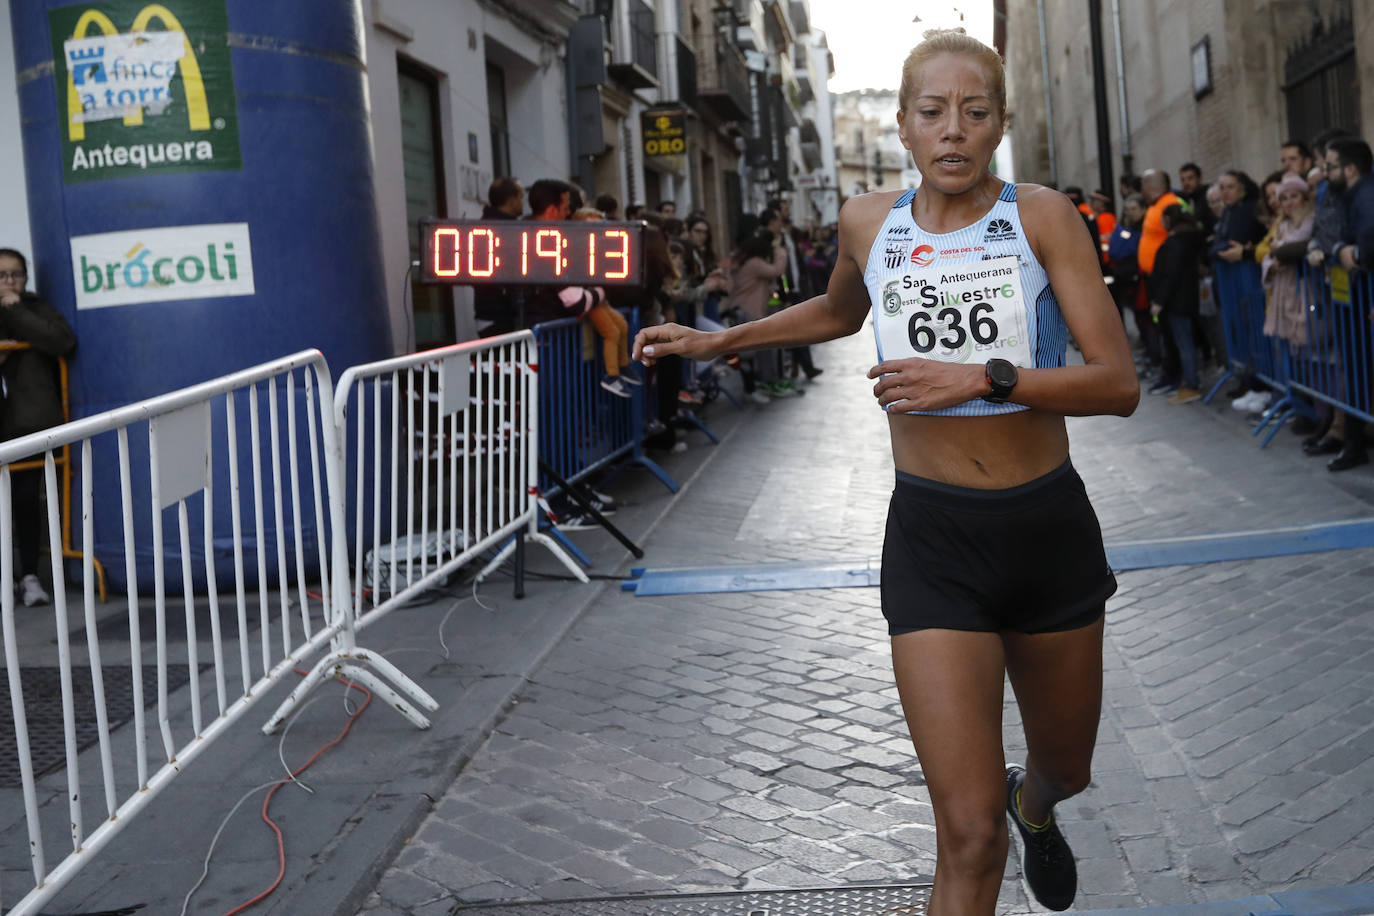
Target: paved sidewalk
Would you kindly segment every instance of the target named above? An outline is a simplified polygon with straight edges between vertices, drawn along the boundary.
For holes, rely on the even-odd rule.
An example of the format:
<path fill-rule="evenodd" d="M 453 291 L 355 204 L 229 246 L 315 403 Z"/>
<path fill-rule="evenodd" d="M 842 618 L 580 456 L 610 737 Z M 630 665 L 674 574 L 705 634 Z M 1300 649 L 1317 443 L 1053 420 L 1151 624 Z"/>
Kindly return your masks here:
<path fill-rule="evenodd" d="M 637 598 L 609 584 L 532 676 L 517 703 L 444 794 L 365 904 L 371 913 L 445 914 L 459 901 L 563 898 L 607 893 L 810 886 L 929 878 L 935 857 L 931 809 L 898 707 L 876 589 L 857 589 Z M 1374 881 L 1374 821 L 1367 798 L 1374 784 L 1373 550 L 1125 573 L 1109 609 L 1106 700 L 1092 788 L 1059 811 L 1079 859 L 1081 908 L 1195 903 Z M 865 558 L 877 553 L 892 474 L 885 424 L 869 393 L 870 340 L 863 335 L 817 349 L 826 374 L 804 397 L 754 408 L 675 501 L 647 543 L 645 566 Z M 1365 468 L 1337 478 L 1301 454 L 1287 431 L 1262 452 L 1241 419 L 1223 405 L 1174 407 L 1147 395 L 1135 417 L 1070 420 L 1074 459 L 1095 500 L 1108 540 L 1217 532 L 1365 516 L 1374 513 L 1374 477 Z M 998 910 L 1011 914 L 1032 909 L 1011 862 Z M 1009 690 L 1005 738 L 1010 758 L 1024 752 Z M 577 540 L 594 546 L 606 536 L 592 531 Z"/>

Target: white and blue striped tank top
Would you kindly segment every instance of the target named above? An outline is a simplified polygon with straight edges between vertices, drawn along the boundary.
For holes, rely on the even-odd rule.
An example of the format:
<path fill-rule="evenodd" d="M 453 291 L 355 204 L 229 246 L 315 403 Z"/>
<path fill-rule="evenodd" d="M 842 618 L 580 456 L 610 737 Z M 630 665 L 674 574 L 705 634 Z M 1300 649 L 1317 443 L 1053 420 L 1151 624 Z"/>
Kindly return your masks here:
<path fill-rule="evenodd" d="M 1064 366 L 1068 330 L 1045 271 L 1028 243 L 1019 214 L 1014 183 L 1004 183 L 998 199 L 984 218 L 958 231 L 938 234 L 924 231 L 915 223 L 911 206 L 917 192 L 909 189 L 895 202 L 872 245 L 864 276 L 871 303 L 879 361 L 917 356 L 949 362 L 981 364 L 994 357 L 1007 358 L 1021 368 L 1048 368 Z M 950 407 L 909 413 L 950 416 L 988 416 L 1030 409 L 1013 403 L 996 404 L 977 399 Z"/>

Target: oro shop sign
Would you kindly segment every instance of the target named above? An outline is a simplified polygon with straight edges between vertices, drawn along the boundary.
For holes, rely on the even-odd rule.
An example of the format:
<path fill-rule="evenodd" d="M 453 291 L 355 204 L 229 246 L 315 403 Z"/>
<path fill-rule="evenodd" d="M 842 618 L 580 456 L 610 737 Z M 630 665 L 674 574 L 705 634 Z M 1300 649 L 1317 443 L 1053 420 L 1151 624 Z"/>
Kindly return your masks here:
<path fill-rule="evenodd" d="M 255 291 L 248 223 L 227 223 L 158 228 L 77 236 L 71 239 L 72 266 L 78 310 L 152 302 L 252 295 Z"/>

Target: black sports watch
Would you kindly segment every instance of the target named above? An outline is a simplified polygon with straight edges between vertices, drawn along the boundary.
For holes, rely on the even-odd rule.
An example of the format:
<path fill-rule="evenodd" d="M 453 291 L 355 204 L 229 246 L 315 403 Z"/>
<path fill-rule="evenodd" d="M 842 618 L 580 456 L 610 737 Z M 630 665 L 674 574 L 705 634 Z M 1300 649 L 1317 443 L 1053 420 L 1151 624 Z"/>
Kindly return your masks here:
<path fill-rule="evenodd" d="M 991 388 L 990 393 L 983 396 L 983 400 L 992 403 L 1004 403 L 1008 401 L 1018 380 L 1018 372 L 1016 366 L 1007 360 L 999 358 L 992 358 L 985 365 L 985 378 Z"/>

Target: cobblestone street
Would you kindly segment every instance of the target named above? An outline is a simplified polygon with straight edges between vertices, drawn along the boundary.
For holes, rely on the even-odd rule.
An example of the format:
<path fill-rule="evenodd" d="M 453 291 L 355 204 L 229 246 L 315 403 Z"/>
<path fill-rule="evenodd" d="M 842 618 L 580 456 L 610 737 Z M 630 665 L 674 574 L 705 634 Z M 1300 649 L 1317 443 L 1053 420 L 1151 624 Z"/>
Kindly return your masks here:
<path fill-rule="evenodd" d="M 591 894 L 809 886 L 930 879 L 934 864 L 933 815 L 898 705 L 876 588 L 639 597 L 609 584 L 546 661 L 383 878 L 369 912 L 447 913 L 457 901 L 577 897 Z M 1124 573 L 1108 611 L 1105 705 L 1091 789 L 1058 810 L 1079 861 L 1079 908 L 1219 901 L 1287 888 L 1339 885 L 1374 880 L 1374 830 L 1366 797 L 1374 785 L 1373 550 L 1348 551 Z M 717 448 L 644 543 L 650 567 L 875 558 L 893 473 L 885 424 L 869 393 L 870 338 L 862 335 L 816 350 L 827 374 L 802 397 L 757 408 Z M 1373 490 L 1367 470 L 1339 480 L 1301 456 L 1287 432 L 1262 452 L 1241 418 L 1221 403 L 1175 407 L 1146 396 L 1134 418 L 1070 420 L 1074 459 L 1098 508 L 1107 541 L 1271 527 L 1367 515 Z M 1016 710 L 1008 688 L 1004 737 L 1009 760 L 1024 754 Z M 1020 879 L 1005 882 L 999 912 L 1032 910 Z M 644 499 L 669 503 L 667 493 L 640 488 Z"/>

